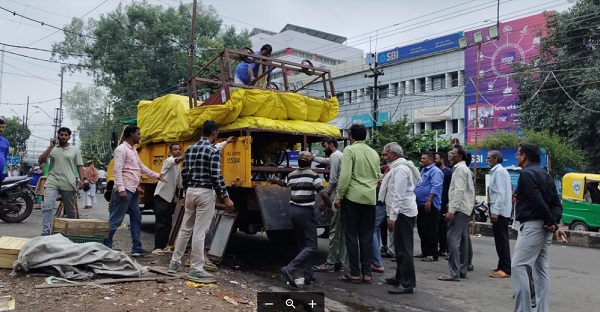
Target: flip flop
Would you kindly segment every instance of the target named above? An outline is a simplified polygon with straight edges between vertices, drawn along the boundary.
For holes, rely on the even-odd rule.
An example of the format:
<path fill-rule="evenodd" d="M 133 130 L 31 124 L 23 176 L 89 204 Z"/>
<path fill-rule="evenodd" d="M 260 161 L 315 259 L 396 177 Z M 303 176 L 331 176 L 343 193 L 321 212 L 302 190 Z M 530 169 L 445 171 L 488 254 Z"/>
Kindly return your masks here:
<path fill-rule="evenodd" d="M 365 284 L 371 284 L 373 283 L 372 276 L 366 275 L 367 276 L 363 276 L 362 283 Z M 370 277 L 367 279 L 363 278 L 365 277 Z"/>
<path fill-rule="evenodd" d="M 347 273 L 342 276 L 338 277 L 339 282 L 340 281 L 357 284 L 363 283 L 363 280 L 359 277 L 360 278 L 355 278 L 350 275 Z"/>

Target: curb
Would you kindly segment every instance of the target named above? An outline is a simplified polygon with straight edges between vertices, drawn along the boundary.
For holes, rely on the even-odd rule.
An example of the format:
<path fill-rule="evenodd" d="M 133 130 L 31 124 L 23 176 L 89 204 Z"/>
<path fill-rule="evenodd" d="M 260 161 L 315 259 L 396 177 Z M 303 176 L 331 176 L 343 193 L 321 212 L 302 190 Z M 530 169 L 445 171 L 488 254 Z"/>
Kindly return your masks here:
<path fill-rule="evenodd" d="M 595 248 L 600 249 L 600 233 L 596 232 L 587 232 L 564 230 L 567 237 L 568 242 L 565 244 L 560 244 L 563 245 L 580 247 L 591 248 Z M 476 233 L 484 236 L 488 236 L 493 237 L 492 227 L 491 223 L 486 223 L 476 222 Z M 515 229 L 509 228 L 509 238 L 515 240 L 517 237 L 517 232 Z M 472 227 L 469 225 L 469 229 Z"/>

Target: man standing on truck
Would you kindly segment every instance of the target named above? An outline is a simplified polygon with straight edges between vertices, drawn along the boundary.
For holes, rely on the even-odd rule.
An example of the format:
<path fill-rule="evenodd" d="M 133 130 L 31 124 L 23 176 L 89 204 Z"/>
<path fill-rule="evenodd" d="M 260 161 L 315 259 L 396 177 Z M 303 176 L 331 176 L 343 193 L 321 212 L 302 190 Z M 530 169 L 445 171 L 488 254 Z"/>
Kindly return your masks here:
<path fill-rule="evenodd" d="M 62 126 L 57 132 L 58 139 L 55 138 L 51 139 L 49 147 L 39 156 L 38 161 L 40 164 L 45 163 L 50 159 L 48 175 L 45 183 L 44 198 L 42 209 L 42 236 L 51 234 L 50 231 L 56 201 L 59 194 L 61 195 L 63 205 L 68 218 L 73 219 L 77 217 L 75 206 L 76 205 L 75 198 L 77 190 L 83 188 L 84 184 L 84 180 L 80 178 L 77 186 L 74 168 L 77 168 L 79 178 L 84 176 L 83 163 L 80 152 L 77 147 L 70 145 L 69 141 L 71 134 L 71 129 Z"/>
<path fill-rule="evenodd" d="M 128 125 L 123 132 L 123 142 L 114 150 L 114 167 L 113 171 L 114 181 L 114 186 L 111 201 L 112 208 L 110 212 L 109 221 L 109 235 L 104 244 L 112 249 L 114 234 L 123 221 L 125 214 L 129 214 L 132 245 L 132 257 L 146 256 L 149 252 L 143 249 L 140 238 L 141 234 L 141 221 L 142 217 L 138 201 L 138 187 L 141 181 L 141 174 L 144 174 L 151 178 L 158 179 L 159 181 L 166 182 L 159 173 L 154 172 L 144 165 L 140 159 L 134 145 L 139 143 L 141 134 L 138 126 Z"/>
<path fill-rule="evenodd" d="M 339 208 L 333 208 L 333 214 L 331 221 L 329 235 L 329 246 L 326 263 L 313 267 L 316 272 L 330 272 L 343 271 L 343 265 L 345 261 L 346 251 L 343 229 Z M 327 192 L 331 201 L 335 200 L 336 192 L 341 166 L 343 156 L 342 152 L 337 149 L 338 143 L 336 139 L 332 137 L 327 137 L 322 141 L 323 150 L 328 158 L 318 157 L 313 157 L 313 161 L 322 164 L 326 164 L 330 166 L 330 174 L 329 183 L 327 187 Z M 328 207 L 322 202 L 320 208 L 323 210 Z"/>
<path fill-rule="evenodd" d="M 347 254 L 348 253 L 350 273 L 339 277 L 339 281 L 372 284 L 372 263 L 373 253 L 372 249 L 375 218 L 375 208 L 377 196 L 376 191 L 377 183 L 380 176 L 380 157 L 376 151 L 366 144 L 366 127 L 361 124 L 354 124 L 349 128 L 351 145 L 345 148 L 338 185 L 338 193 L 335 202 L 335 207 L 341 210 L 342 223 L 344 224 Z"/>
<path fill-rule="evenodd" d="M 236 84 L 253 85 L 259 87 L 265 87 L 269 85 L 271 80 L 271 73 L 267 74 L 266 78 L 262 78 L 258 81 L 253 81 L 258 77 L 268 70 L 268 66 L 255 63 L 250 63 L 242 62 L 235 68 L 235 77 L 234 81 Z M 266 44 L 261 47 L 260 52 L 255 52 L 256 55 L 262 55 L 260 56 L 270 57 L 272 52 L 272 45 Z"/>
<path fill-rule="evenodd" d="M 188 240 L 192 235 L 191 262 L 188 278 L 195 279 L 210 279 L 214 276 L 207 272 L 203 267 L 205 263 L 204 252 L 205 235 L 210 225 L 215 212 L 216 194 L 216 189 L 223 200 L 227 210 L 233 210 L 234 204 L 229 197 L 221 169 L 221 158 L 220 151 L 214 144 L 218 134 L 218 126 L 214 121 L 208 120 L 203 123 L 201 139 L 186 150 L 183 161 L 182 178 L 183 186 L 187 187 L 185 203 L 185 210 L 181 226 L 177 238 L 173 255 L 168 267 L 168 273 L 176 273 L 181 262 Z"/>
<path fill-rule="evenodd" d="M 158 181 L 154 194 L 155 231 L 154 249 L 153 254 L 162 255 L 166 248 L 171 230 L 174 209 L 178 200 L 177 189 L 183 189 L 181 178 L 181 169 L 179 165 L 183 160 L 183 156 L 181 156 L 181 145 L 178 143 L 173 143 L 169 145 L 170 155 L 163 163 L 161 170 L 161 174 L 166 181 L 166 183 Z"/>
<path fill-rule="evenodd" d="M 281 269 L 281 273 L 292 287 L 297 288 L 298 286 L 294 278 L 294 272 L 300 268 L 304 268 L 304 285 L 310 285 L 314 279 L 313 275 L 312 258 L 318 248 L 316 226 L 316 217 L 314 213 L 315 196 L 315 192 L 320 194 L 327 209 L 331 209 L 331 204 L 327 190 L 323 186 L 319 175 L 310 169 L 312 158 L 312 153 L 305 151 L 301 151 L 298 156 L 298 162 L 299 168 L 288 175 L 288 185 L 291 191 L 290 210 L 291 221 L 294 229 L 295 235 L 298 239 L 298 244 L 301 250 L 299 254 L 286 266 Z M 284 182 L 275 178 L 269 178 L 269 182 L 284 186 Z"/>

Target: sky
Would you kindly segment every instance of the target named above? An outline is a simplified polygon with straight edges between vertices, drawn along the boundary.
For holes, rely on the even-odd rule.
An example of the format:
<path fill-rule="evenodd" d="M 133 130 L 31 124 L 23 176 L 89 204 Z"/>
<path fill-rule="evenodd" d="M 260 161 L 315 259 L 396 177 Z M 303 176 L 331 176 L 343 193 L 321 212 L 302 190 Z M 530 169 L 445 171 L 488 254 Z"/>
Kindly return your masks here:
<path fill-rule="evenodd" d="M 256 27 L 277 32 L 289 23 L 347 37 L 347 45 L 370 51 L 378 52 L 448 34 L 493 25 L 496 20 L 498 0 L 430 0 L 424 1 L 396 0 L 206 0 L 198 2 L 214 7 L 225 25 L 232 25 L 239 29 L 251 29 Z M 13 54 L 9 52 L 50 60 L 50 53 L 6 46 L 3 60 L 0 96 L 0 116 L 25 116 L 27 96 L 30 102 L 28 124 L 32 134 L 27 147 L 39 150 L 45 149 L 53 132 L 54 110 L 59 107 L 60 89 L 60 65 L 36 60 Z M 113 11 L 120 3 L 127 4 L 133 1 L 105 0 L 0 0 L 0 44 L 26 46 L 51 50 L 52 43 L 63 41 L 63 33 L 50 26 L 65 27 L 73 17 L 98 19 L 101 15 Z M 519 18 L 549 10 L 563 11 L 570 6 L 570 0 L 499 0 L 500 22 Z M 78 82 L 86 86 L 94 83 L 85 73 L 65 74 L 63 91 L 69 91 Z M 181 3 L 191 3 L 193 0 L 146 0 L 148 4 L 174 7 Z M 62 124 L 75 130 L 77 124 L 68 119 L 65 112 L 65 119 Z M 35 20 L 44 22 L 44 26 L 14 15 L 10 12 L 15 12 Z"/>

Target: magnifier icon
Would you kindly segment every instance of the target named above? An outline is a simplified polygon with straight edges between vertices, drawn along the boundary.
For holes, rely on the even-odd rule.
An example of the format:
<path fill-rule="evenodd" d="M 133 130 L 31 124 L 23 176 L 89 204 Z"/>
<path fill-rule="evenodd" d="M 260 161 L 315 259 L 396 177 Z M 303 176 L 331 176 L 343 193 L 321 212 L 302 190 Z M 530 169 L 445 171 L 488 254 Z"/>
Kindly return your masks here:
<path fill-rule="evenodd" d="M 287 307 L 291 307 L 295 309 L 294 302 L 292 299 L 287 299 L 285 302 L 285 303 Z"/>

